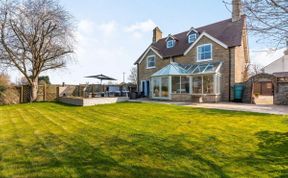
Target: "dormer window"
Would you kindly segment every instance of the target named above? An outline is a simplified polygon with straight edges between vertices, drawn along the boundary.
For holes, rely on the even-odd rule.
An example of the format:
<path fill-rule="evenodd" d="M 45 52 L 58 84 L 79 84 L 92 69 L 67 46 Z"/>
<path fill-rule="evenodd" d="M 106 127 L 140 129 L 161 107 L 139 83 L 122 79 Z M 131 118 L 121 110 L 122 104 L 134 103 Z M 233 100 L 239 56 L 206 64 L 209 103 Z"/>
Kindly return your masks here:
<path fill-rule="evenodd" d="M 197 34 L 195 33 L 191 33 L 193 34 L 188 35 L 188 43 L 192 43 L 196 40 L 197 36 Z"/>
<path fill-rule="evenodd" d="M 187 34 L 188 43 L 192 43 L 195 42 L 199 33 L 198 32 L 195 28 L 191 27 Z"/>
<path fill-rule="evenodd" d="M 168 40 L 166 43 L 166 47 L 169 48 L 173 48 L 175 44 L 175 40 Z"/>

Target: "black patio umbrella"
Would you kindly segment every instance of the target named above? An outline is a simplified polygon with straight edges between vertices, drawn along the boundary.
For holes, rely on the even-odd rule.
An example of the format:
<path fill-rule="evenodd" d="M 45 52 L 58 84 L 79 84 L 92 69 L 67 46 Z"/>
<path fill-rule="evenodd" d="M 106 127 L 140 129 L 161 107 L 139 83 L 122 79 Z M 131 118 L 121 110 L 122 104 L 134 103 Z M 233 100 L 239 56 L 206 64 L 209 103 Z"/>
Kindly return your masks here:
<path fill-rule="evenodd" d="M 87 76 L 84 78 L 92 78 L 99 79 L 101 83 L 102 86 L 102 81 L 105 80 L 110 81 L 115 80 L 117 80 L 113 78 L 102 74 L 100 74 L 98 75 Z M 103 90 L 104 92 L 104 87 Z"/>
<path fill-rule="evenodd" d="M 100 80 L 102 85 L 102 81 L 105 80 L 111 80 L 109 81 L 113 80 L 117 80 L 113 78 L 102 74 L 100 74 L 98 75 L 87 76 L 84 78 L 95 78 Z"/>

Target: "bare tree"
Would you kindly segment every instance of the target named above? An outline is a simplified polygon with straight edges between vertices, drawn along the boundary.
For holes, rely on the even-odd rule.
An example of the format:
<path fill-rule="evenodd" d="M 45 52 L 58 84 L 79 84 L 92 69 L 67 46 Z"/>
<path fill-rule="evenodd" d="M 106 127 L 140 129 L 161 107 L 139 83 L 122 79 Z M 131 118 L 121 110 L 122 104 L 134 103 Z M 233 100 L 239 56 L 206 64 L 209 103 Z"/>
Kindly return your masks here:
<path fill-rule="evenodd" d="M 285 45 L 285 43 L 288 39 L 288 4 L 287 0 L 244 0 L 234 1 L 231 3 L 231 0 L 222 0 L 228 10 L 232 13 L 232 11 L 227 7 L 233 4 L 232 3 L 241 3 L 241 13 L 245 14 L 247 18 L 247 27 L 250 32 L 254 33 L 254 35 L 259 35 L 259 41 L 264 42 L 269 42 L 270 45 L 274 45 L 276 47 L 281 47 Z"/>
<path fill-rule="evenodd" d="M 133 67 L 132 69 L 131 67 L 129 78 L 128 78 L 131 83 L 136 84 L 137 84 L 137 67 Z"/>
<path fill-rule="evenodd" d="M 249 71 L 249 75 L 250 77 L 261 73 L 264 73 L 263 66 L 262 66 L 258 64 L 250 64 L 248 65 Z"/>
<path fill-rule="evenodd" d="M 74 26 L 72 22 L 72 16 L 55 0 L 22 0 L 20 4 L 20 1 L 2 0 L 0 6 L 0 64 L 6 68 L 11 68 L 16 69 L 21 72 L 28 82 L 31 87 L 31 101 L 35 101 L 37 97 L 38 85 L 38 78 L 41 73 L 45 71 L 64 67 L 68 59 L 71 59 L 71 55 L 73 52 L 73 34 Z"/>
<path fill-rule="evenodd" d="M 243 0 L 243 8 L 244 12 L 247 17 L 247 24 L 249 29 L 256 34 L 264 35 L 259 39 L 267 39 L 271 45 L 271 43 L 277 46 L 283 46 L 288 39 L 288 4 L 287 0 Z"/>

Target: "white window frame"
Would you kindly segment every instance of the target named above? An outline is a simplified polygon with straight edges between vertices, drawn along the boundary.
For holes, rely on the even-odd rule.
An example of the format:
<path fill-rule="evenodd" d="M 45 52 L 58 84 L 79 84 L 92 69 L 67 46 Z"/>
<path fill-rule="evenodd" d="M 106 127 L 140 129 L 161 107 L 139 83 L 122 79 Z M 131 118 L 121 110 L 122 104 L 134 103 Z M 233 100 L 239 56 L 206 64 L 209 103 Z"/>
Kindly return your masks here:
<path fill-rule="evenodd" d="M 171 80 L 171 94 L 172 92 L 172 78 L 175 77 L 179 77 L 180 81 L 179 82 L 179 87 L 180 85 L 179 89 L 180 89 L 179 93 L 176 92 L 176 94 L 191 94 L 191 76 L 183 75 L 172 75 Z M 187 77 L 189 80 L 188 79 L 189 83 L 189 92 L 187 93 L 182 92 L 182 77 Z M 183 89 L 185 89 L 184 87 Z M 173 94 L 175 94 L 174 92 Z"/>
<path fill-rule="evenodd" d="M 158 77 L 152 77 L 150 81 L 151 81 L 151 88 L 150 93 L 151 91 L 151 97 L 157 99 L 171 100 L 171 91 L 172 86 L 171 82 L 172 78 L 171 76 L 160 76 Z M 164 77 L 168 77 L 168 97 L 163 97 L 162 94 L 162 78 Z M 160 82 L 159 89 L 160 96 L 156 97 L 152 95 L 154 95 L 153 91 L 154 93 L 154 80 L 155 78 L 159 78 Z"/>
<path fill-rule="evenodd" d="M 192 42 L 196 41 L 197 37 L 197 34 L 195 33 L 191 33 L 193 34 L 188 35 L 188 43 L 194 43 Z M 193 35 L 193 39 L 191 39 L 192 37 Z"/>
<path fill-rule="evenodd" d="M 149 69 L 156 68 L 156 56 L 154 55 L 149 55 L 148 57 L 147 55 L 146 62 L 146 69 Z M 149 66 L 149 58 L 150 58 L 153 57 L 154 61 L 154 66 Z"/>
<path fill-rule="evenodd" d="M 204 44 L 197 46 L 197 62 L 209 61 L 213 59 L 213 45 L 210 43 L 206 44 Z M 199 59 L 199 48 L 206 46 L 209 45 L 211 49 L 211 58 L 207 59 Z"/>
<path fill-rule="evenodd" d="M 173 48 L 175 45 L 175 40 L 168 40 L 166 43 L 166 47 L 169 48 Z M 170 43 L 171 45 L 172 46 L 169 45 Z"/>
<path fill-rule="evenodd" d="M 213 78 L 213 93 L 204 93 L 204 88 L 203 81 L 204 83 L 203 76 L 206 76 L 204 75 L 196 75 L 191 77 L 191 94 L 194 95 L 220 95 L 221 93 L 221 74 L 215 73 L 216 74 L 212 74 Z M 202 83 L 201 86 L 202 92 L 200 93 L 194 93 L 193 88 L 193 83 L 194 77 L 198 76 L 196 77 L 200 76 L 201 78 Z"/>

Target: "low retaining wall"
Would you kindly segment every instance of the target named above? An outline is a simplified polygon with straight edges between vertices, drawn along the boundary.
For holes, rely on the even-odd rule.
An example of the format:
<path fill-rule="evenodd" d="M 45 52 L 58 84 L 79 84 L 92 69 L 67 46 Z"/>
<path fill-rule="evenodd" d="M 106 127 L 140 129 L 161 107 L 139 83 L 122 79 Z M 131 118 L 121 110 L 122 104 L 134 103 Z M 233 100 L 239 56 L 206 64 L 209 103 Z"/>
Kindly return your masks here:
<path fill-rule="evenodd" d="M 66 97 L 61 97 L 60 99 L 59 97 L 59 102 L 72 105 L 79 106 L 90 106 L 102 104 L 110 104 L 120 102 L 124 102 L 129 100 L 129 98 L 127 97 L 115 97 L 107 98 L 109 97 L 97 98 L 90 98 Z"/>

